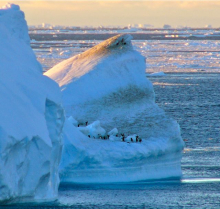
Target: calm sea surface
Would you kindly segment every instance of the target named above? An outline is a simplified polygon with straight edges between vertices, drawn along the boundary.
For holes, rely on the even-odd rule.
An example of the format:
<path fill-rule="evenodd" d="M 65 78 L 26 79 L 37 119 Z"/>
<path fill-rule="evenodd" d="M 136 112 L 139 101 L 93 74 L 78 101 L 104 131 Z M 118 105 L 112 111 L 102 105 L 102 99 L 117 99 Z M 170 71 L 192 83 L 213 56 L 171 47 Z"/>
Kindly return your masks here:
<path fill-rule="evenodd" d="M 156 103 L 162 108 L 180 124 L 182 135 L 186 145 L 183 155 L 182 164 L 183 178 L 180 180 L 172 180 L 148 182 L 141 182 L 128 184 L 94 185 L 61 185 L 59 192 L 59 200 L 55 203 L 51 203 L 47 205 L 28 206 L 24 205 L 20 206 L 8 206 L 7 208 L 110 208 L 162 208 L 220 208 L 220 63 L 220 41 L 216 40 L 137 40 L 133 41 L 134 47 L 146 57 L 147 67 L 147 73 L 164 71 L 167 76 L 159 77 L 149 77 L 154 86 L 156 97 Z M 95 40 L 61 40 L 57 41 L 47 40 L 36 41 L 32 39 L 31 44 L 35 52 L 38 59 L 42 64 L 45 72 L 57 63 L 74 55 L 82 52 L 100 42 Z"/>

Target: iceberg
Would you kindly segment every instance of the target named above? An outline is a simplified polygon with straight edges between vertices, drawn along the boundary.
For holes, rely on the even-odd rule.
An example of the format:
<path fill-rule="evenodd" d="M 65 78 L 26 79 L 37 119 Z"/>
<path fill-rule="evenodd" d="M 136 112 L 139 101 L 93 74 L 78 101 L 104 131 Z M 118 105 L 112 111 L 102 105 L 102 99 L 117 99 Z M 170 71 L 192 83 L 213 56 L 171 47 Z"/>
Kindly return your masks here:
<path fill-rule="evenodd" d="M 181 169 L 181 160 L 184 143 L 181 137 L 180 128 L 177 122 L 165 114 L 165 113 L 155 102 L 155 95 L 152 83 L 146 77 L 145 71 L 146 67 L 145 58 L 133 49 L 131 40 L 132 36 L 128 34 L 114 36 L 107 40 L 80 54 L 70 58 L 58 64 L 44 74 L 56 81 L 59 85 L 61 89 L 63 98 L 63 104 L 67 115 L 82 123 L 86 121 L 92 122 L 97 121 L 93 127 L 93 133 L 100 133 L 100 127 L 104 129 L 106 133 L 114 134 L 105 140 L 99 138 L 94 134 L 93 138 L 88 137 L 91 127 L 82 127 L 81 131 L 68 121 L 65 122 L 64 129 L 64 145 L 60 167 L 60 174 L 61 182 L 66 183 L 93 183 L 126 182 L 175 177 L 180 178 L 182 174 Z M 115 137 L 117 130 L 124 138 L 118 138 Z M 141 140 L 136 140 L 130 138 L 135 138 L 138 136 Z"/>
<path fill-rule="evenodd" d="M 58 85 L 53 81 L 47 77 L 42 75 L 42 69 L 35 56 L 30 46 L 27 25 L 24 18 L 24 14 L 17 5 L 12 4 L 8 4 L 0 10 L 0 99 L 1 97 L 0 109 L 0 203 L 37 202 L 52 201 L 56 199 L 58 195 L 59 177 L 59 171 L 58 171 L 62 150 L 62 131 L 65 118 L 63 109 L 61 103 L 61 94 Z"/>
<path fill-rule="evenodd" d="M 167 75 L 163 72 L 154 72 L 156 73 L 147 74 L 148 77 L 160 77 L 165 76 Z"/>

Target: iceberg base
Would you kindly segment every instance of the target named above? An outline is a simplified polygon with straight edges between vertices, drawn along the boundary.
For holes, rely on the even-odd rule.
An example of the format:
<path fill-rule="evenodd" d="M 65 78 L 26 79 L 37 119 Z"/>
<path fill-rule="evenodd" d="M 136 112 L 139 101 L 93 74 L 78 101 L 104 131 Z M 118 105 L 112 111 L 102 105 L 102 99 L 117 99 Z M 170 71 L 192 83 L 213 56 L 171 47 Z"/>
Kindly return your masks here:
<path fill-rule="evenodd" d="M 157 157 L 157 159 L 150 158 L 147 160 L 143 160 L 146 164 L 136 166 L 134 165 L 125 167 L 93 168 L 79 169 L 75 169 L 70 166 L 64 170 L 65 171 L 60 174 L 61 182 L 65 184 L 68 183 L 115 183 L 130 182 L 148 180 L 162 179 L 173 178 L 181 178 L 182 174 L 180 162 L 181 162 L 181 153 L 175 153 L 168 157 L 163 156 Z M 176 160 L 170 160 L 171 158 Z M 169 158 L 169 161 L 166 160 Z"/>

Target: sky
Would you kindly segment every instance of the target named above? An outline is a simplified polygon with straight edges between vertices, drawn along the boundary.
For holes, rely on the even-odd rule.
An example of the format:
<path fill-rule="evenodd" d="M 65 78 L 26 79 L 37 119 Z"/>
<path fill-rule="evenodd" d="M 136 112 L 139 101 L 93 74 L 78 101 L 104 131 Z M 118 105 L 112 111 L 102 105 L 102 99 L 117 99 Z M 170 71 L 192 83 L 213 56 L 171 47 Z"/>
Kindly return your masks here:
<path fill-rule="evenodd" d="M 153 0 L 143 1 L 106 1 L 108 0 L 100 1 L 56 1 L 47 0 L 27 1 L 12 1 L 9 2 L 20 5 L 21 10 L 25 12 L 25 15 L 28 25 L 38 25 L 44 23 L 55 25 L 74 26 L 126 26 L 129 24 L 149 24 L 155 27 L 162 27 L 165 23 L 174 27 L 180 26 L 203 27 L 207 25 L 211 25 L 214 27 L 220 27 L 220 1 L 204 1 L 200 0 L 194 1 L 178 0 L 174 1 L 159 1 Z M 0 8 L 8 2 L 0 0 Z"/>

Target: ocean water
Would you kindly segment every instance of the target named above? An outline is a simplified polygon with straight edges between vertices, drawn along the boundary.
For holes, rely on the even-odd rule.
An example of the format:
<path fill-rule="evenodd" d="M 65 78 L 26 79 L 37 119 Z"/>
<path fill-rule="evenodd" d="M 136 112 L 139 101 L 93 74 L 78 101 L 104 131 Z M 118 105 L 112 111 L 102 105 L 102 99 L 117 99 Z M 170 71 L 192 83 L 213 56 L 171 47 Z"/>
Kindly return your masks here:
<path fill-rule="evenodd" d="M 61 185 L 59 191 L 59 199 L 55 202 L 42 205 L 22 205 L 4 206 L 7 208 L 110 208 L 147 208 L 193 208 L 220 208 L 220 63 L 220 52 L 219 48 L 220 44 L 220 40 L 177 40 L 173 39 L 165 40 L 151 40 L 134 40 L 133 45 L 146 59 L 147 64 L 146 75 L 150 73 L 164 71 L 166 76 L 156 77 L 148 77 L 153 84 L 156 96 L 156 102 L 166 113 L 174 118 L 180 124 L 182 136 L 186 145 L 183 154 L 182 163 L 183 179 L 170 179 L 158 181 L 145 181 L 126 184 L 76 185 Z M 40 40 L 31 40 L 31 45 L 43 67 L 44 71 L 46 71 L 57 63 L 74 55 L 82 52 L 99 43 L 101 40 L 62 40 L 44 40 L 43 35 Z M 56 35 L 56 31 L 52 33 Z"/>
<path fill-rule="evenodd" d="M 183 153 L 182 166 L 183 176 L 181 180 L 150 181 L 127 184 L 99 185 L 83 185 L 61 186 L 60 193 L 59 204 L 65 206 L 70 206 L 78 208 L 220 208 L 220 122 L 220 101 L 219 97 L 220 73 L 189 73 L 168 73 L 162 77 L 149 77 L 153 84 L 156 95 L 156 101 L 160 107 L 164 109 L 166 113 L 170 115 L 177 120 L 180 125 L 183 139 L 184 139 L 186 146 Z"/>

